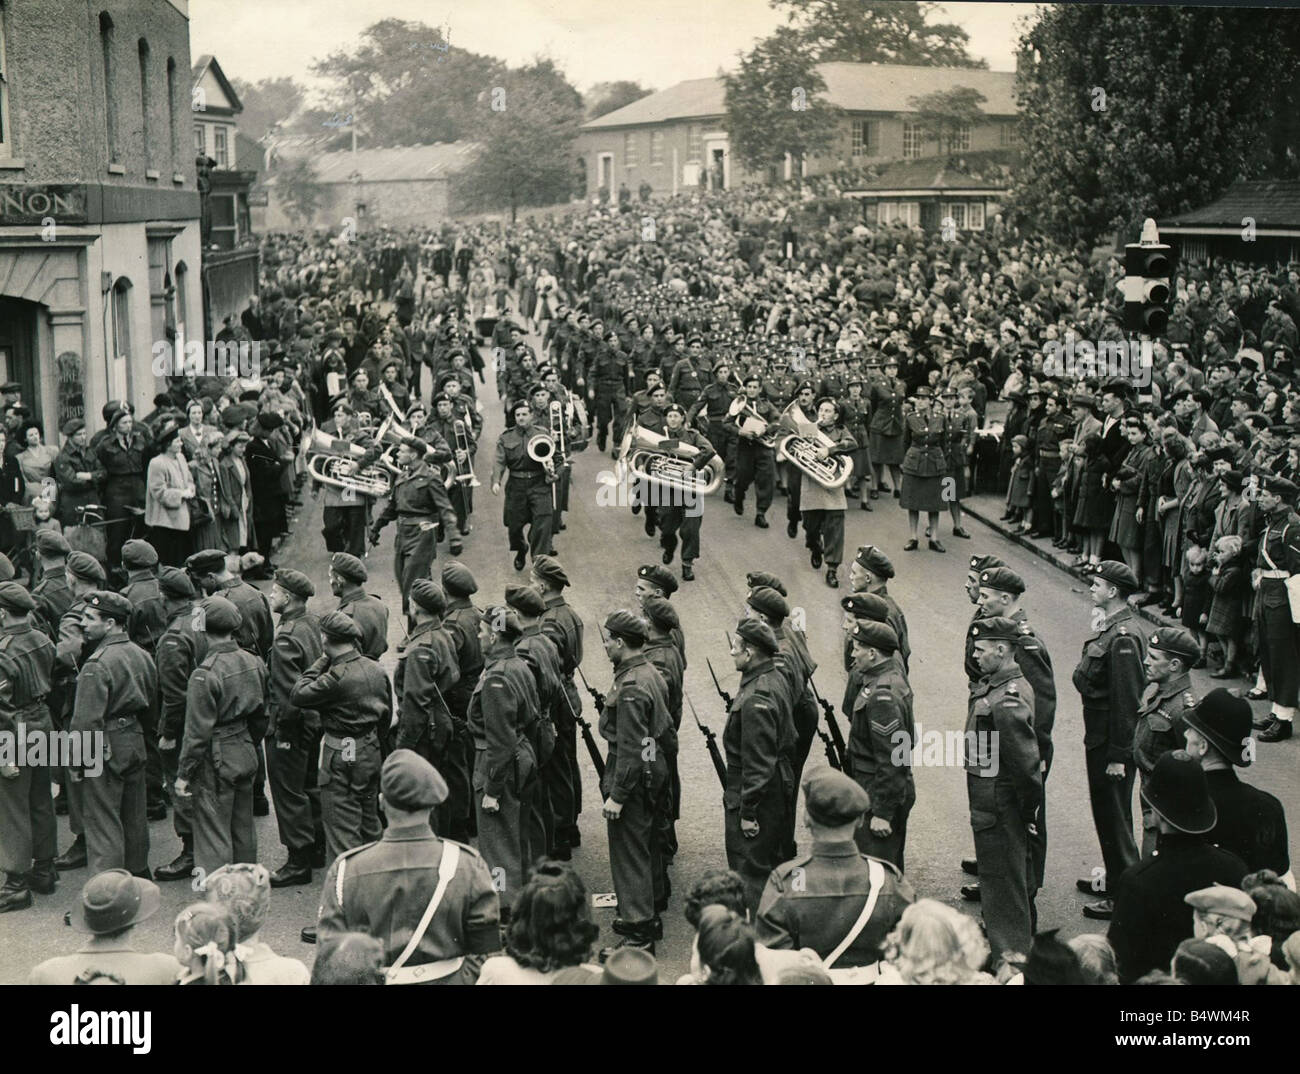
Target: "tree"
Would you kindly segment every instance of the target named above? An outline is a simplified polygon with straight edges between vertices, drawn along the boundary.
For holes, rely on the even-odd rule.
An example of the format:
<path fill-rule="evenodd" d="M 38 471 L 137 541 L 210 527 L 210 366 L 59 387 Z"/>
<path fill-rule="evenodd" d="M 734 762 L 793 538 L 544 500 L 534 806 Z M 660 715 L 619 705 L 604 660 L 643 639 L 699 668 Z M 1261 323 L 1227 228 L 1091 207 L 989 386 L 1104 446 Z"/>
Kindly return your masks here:
<path fill-rule="evenodd" d="M 1294 108 L 1300 52 L 1291 14 L 1287 11 L 1189 7 L 1142 7 L 1062 4 L 1044 8 L 1022 37 L 1018 87 L 1022 162 L 1013 182 L 1011 208 L 1031 225 L 1061 240 L 1097 242 L 1118 230 L 1136 237 L 1143 218 L 1180 213 L 1218 197 L 1235 179 L 1295 174 L 1295 158 L 1274 134 Z"/>
<path fill-rule="evenodd" d="M 800 178 L 804 156 L 831 148 L 840 109 L 815 95 L 826 90 L 826 85 L 800 41 L 798 34 L 788 27 L 781 27 L 771 36 L 759 42 L 749 54 L 742 54 L 736 74 L 723 74 L 726 88 L 726 117 L 724 121 L 733 151 L 751 171 L 781 163 L 788 152 L 791 156 L 795 178 Z"/>
<path fill-rule="evenodd" d="M 654 91 L 642 87 L 636 82 L 623 80 L 622 81 L 595 83 L 586 96 L 587 105 L 586 117 L 588 121 L 610 113 L 650 94 Z"/>
<path fill-rule="evenodd" d="M 929 23 L 929 18 L 940 6 L 934 3 L 849 0 L 770 0 L 773 9 L 788 9 L 788 20 L 815 62 L 839 61 L 986 68 L 987 62 L 970 57 L 966 47 L 970 38 L 965 30 L 953 23 Z"/>
<path fill-rule="evenodd" d="M 307 158 L 300 158 L 291 162 L 280 172 L 275 181 L 280 200 L 287 214 L 296 226 L 311 219 L 317 208 L 323 193 L 315 168 Z"/>
<path fill-rule="evenodd" d="M 538 60 L 528 66 L 506 72 L 499 86 L 482 93 L 470 121 L 479 147 L 471 163 L 456 178 L 456 201 L 459 209 L 483 211 L 509 207 L 513 222 L 520 206 L 551 204 L 569 199 L 574 191 L 575 173 L 572 150 L 582 118 L 582 97 L 550 60 Z"/>
<path fill-rule="evenodd" d="M 984 95 L 973 88 L 957 86 L 947 91 L 936 91 L 925 95 L 909 98 L 908 104 L 916 113 L 915 120 L 925 137 L 934 139 L 938 142 L 940 154 L 953 151 L 956 138 L 964 129 L 972 128 L 983 121 L 984 115 L 979 106 L 986 100 Z"/>
<path fill-rule="evenodd" d="M 285 125 L 301 108 L 304 98 L 304 90 L 290 77 L 263 79 L 254 84 L 235 78 L 232 83 L 244 108 L 238 119 L 239 130 L 245 135 L 259 141 L 275 127 Z"/>

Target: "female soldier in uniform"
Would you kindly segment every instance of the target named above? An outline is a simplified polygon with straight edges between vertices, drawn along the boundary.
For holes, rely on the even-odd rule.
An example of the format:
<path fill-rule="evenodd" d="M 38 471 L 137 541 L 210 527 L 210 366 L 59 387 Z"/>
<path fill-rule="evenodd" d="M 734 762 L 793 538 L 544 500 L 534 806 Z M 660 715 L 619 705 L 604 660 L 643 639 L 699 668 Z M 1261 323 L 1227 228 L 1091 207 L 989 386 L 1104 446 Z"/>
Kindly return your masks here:
<path fill-rule="evenodd" d="M 904 442 L 906 451 L 902 467 L 903 478 L 900 505 L 908 511 L 911 536 L 903 548 L 910 551 L 918 547 L 919 514 L 923 511 L 929 516 L 926 532 L 929 549 L 939 552 L 947 551 L 937 538 L 939 514 L 941 510 L 948 464 L 945 448 L 948 424 L 942 414 L 932 412 L 932 390 L 926 385 L 920 385 L 912 400 L 913 408 L 905 420 Z"/>

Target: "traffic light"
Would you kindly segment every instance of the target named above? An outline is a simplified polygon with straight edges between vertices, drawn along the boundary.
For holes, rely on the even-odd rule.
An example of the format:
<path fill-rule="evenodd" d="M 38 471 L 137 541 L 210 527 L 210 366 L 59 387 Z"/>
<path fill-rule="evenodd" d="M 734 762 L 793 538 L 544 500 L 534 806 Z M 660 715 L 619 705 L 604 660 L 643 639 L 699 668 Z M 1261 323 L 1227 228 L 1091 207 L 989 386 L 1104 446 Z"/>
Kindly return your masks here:
<path fill-rule="evenodd" d="M 1173 253 L 1170 246 L 1160 242 L 1155 221 L 1148 218 L 1143 225 L 1141 241 L 1125 246 L 1125 275 L 1119 284 L 1125 300 L 1124 326 L 1127 331 L 1152 336 L 1163 335 L 1167 327 L 1173 279 Z"/>

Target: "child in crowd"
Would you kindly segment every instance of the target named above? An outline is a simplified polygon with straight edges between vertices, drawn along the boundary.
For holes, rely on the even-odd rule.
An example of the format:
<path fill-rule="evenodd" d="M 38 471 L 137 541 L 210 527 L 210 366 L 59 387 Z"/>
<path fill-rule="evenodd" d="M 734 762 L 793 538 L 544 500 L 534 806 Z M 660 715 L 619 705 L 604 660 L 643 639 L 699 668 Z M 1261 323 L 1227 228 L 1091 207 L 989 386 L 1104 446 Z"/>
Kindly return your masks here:
<path fill-rule="evenodd" d="M 1008 512 L 1002 519 L 1021 526 L 1021 530 L 1029 528 L 1024 516 L 1032 501 L 1032 489 L 1033 469 L 1028 457 L 1029 440 L 1024 434 L 1013 437 L 1012 446 L 1013 459 L 1007 502 Z"/>

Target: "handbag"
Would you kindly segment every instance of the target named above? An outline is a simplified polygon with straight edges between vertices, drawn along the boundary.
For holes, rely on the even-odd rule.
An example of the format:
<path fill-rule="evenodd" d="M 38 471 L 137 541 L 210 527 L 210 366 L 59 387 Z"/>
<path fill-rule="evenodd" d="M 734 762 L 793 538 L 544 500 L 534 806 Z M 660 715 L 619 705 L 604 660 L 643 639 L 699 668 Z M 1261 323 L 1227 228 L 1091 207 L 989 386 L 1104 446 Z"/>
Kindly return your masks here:
<path fill-rule="evenodd" d="M 213 521 L 213 514 L 211 508 L 202 497 L 197 497 L 189 502 L 189 512 L 191 528 L 205 525 Z"/>

